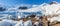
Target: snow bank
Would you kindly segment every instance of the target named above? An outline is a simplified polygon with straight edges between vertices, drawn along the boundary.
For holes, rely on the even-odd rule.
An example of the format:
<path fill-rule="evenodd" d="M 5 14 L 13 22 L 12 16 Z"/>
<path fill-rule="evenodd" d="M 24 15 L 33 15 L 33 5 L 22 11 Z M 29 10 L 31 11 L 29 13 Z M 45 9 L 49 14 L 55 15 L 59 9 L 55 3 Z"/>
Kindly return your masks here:
<path fill-rule="evenodd" d="M 60 22 L 60 17 L 51 17 L 53 18 L 49 18 L 47 19 L 51 22 Z"/>

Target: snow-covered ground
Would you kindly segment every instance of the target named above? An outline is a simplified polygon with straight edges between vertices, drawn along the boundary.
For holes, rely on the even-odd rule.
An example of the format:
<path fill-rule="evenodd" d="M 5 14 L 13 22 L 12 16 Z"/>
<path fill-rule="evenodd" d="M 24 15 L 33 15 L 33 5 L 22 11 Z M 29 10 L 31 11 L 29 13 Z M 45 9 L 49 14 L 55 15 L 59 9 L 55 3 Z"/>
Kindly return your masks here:
<path fill-rule="evenodd" d="M 21 9 L 17 9 L 22 6 L 19 5 L 15 7 L 9 8 L 7 10 L 0 12 L 0 19 L 2 19 L 2 21 L 0 21 L 0 26 L 11 26 L 9 25 L 13 26 L 19 25 L 20 22 L 11 20 L 11 18 L 16 19 L 18 19 L 16 17 L 20 18 L 24 17 L 23 18 L 26 16 L 30 15 L 31 14 L 35 14 L 39 16 L 40 15 L 49 15 L 56 14 L 60 14 L 60 3 L 59 3 L 55 1 L 53 1 L 53 2 L 49 4 L 45 3 L 44 3 L 40 5 L 32 5 L 33 6 L 29 7 L 31 5 L 28 6 L 26 4 L 25 8 L 26 6 L 29 8 L 27 9 L 23 10 Z M 55 21 L 57 21 L 55 20 L 60 21 L 60 17 L 54 17 L 50 19 L 50 18 L 48 19 L 52 22 Z M 16 16 L 14 16 L 12 18 L 12 14 Z M 24 6 L 23 4 L 22 7 Z M 14 17 L 16 18 L 13 18 Z M 15 24 L 16 24 L 17 25 L 15 25 Z"/>

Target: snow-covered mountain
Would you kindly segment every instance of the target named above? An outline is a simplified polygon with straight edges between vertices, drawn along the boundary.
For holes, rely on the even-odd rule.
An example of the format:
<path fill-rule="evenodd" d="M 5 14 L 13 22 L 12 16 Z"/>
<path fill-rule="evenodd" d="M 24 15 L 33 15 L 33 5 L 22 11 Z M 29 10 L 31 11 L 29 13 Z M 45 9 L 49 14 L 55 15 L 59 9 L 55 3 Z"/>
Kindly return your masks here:
<path fill-rule="evenodd" d="M 54 14 L 55 13 L 56 14 L 60 12 L 59 9 L 60 11 L 60 3 L 59 3 L 55 1 L 52 2 L 48 4 L 49 3 L 44 3 L 40 5 L 30 5 L 32 6 L 28 5 L 24 4 L 26 5 L 18 5 L 14 7 L 10 8 L 9 8 L 6 10 L 2 12 L 0 12 L 0 14 L 14 14 L 18 15 L 19 12 L 20 14 L 19 13 L 20 17 L 22 14 L 22 16 L 31 14 L 35 14 L 46 15 Z"/>
<path fill-rule="evenodd" d="M 7 10 L 4 10 L 4 11 L 0 11 L 0 19 L 3 19 L 3 21 L 0 21 L 0 26 L 3 26 L 7 24 L 7 26 L 11 24 L 14 26 L 17 23 L 17 21 L 12 21 L 16 19 L 17 20 L 18 18 L 22 18 L 26 16 L 27 16 L 32 14 L 36 14 L 37 16 L 40 16 L 40 15 L 52 15 L 52 14 L 60 14 L 60 3 L 56 2 L 56 1 L 54 1 L 48 4 L 48 3 L 44 3 L 40 5 L 32 5 L 31 7 L 30 5 L 28 6 L 28 5 L 18 5 L 14 7 L 8 8 L 8 9 L 5 8 Z M 60 16 L 58 18 L 54 17 L 50 19 L 49 17 L 48 20 L 50 20 L 51 22 L 56 21 L 56 20 L 60 22 L 60 19 L 59 18 Z M 4 7 L 2 7 L 2 10 L 4 9 Z M 17 17 L 19 17 L 17 18 Z"/>
<path fill-rule="evenodd" d="M 42 12 L 41 11 L 45 11 L 42 9 L 40 7 L 44 5 L 40 5 L 36 7 L 31 7 L 31 8 L 29 8 L 27 7 L 28 9 L 22 10 L 22 9 L 17 9 L 22 6 L 14 7 L 14 8 L 10 8 L 5 13 L 7 12 L 7 13 L 13 13 L 14 12 L 17 13 L 18 16 L 18 13 L 20 13 L 20 17 L 21 15 L 26 15 L 26 14 L 42 14 Z M 44 4 L 45 5 L 45 4 Z M 24 7 L 24 6 L 23 7 Z M 26 6 L 25 7 L 26 7 Z"/>
<path fill-rule="evenodd" d="M 44 6 L 43 5 L 43 9 L 47 10 L 46 11 L 45 13 L 48 15 L 49 14 L 55 14 L 59 13 L 60 7 L 60 3 L 59 3 L 55 1 L 54 1 L 48 5 Z"/>

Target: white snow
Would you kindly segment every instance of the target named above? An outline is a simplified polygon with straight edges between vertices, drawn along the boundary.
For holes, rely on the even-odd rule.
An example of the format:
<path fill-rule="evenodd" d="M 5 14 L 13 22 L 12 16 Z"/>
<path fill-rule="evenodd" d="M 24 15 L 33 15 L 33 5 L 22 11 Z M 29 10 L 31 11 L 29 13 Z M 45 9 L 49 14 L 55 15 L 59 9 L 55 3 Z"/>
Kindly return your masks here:
<path fill-rule="evenodd" d="M 0 26 L 10 26 L 10 23 L 8 22 L 0 21 Z"/>
<path fill-rule="evenodd" d="M 47 19 L 51 22 L 56 22 L 54 21 L 60 22 L 60 17 L 51 17 L 53 18 L 49 18 Z"/>
<path fill-rule="evenodd" d="M 20 20 L 20 22 L 19 20 L 15 26 L 23 26 L 23 20 Z"/>
<path fill-rule="evenodd" d="M 9 13 L 12 13 L 12 12 L 19 12 L 17 13 L 18 18 L 21 18 L 21 16 L 24 16 L 23 12 L 30 12 L 31 13 L 31 12 L 38 12 L 38 11 L 42 11 L 42 13 L 44 15 L 60 14 L 60 3 L 54 1 L 55 3 L 51 4 L 44 3 L 40 5 L 32 5 L 32 8 L 29 8 L 25 10 L 21 10 L 17 8 L 20 7 L 20 5 L 17 6 L 13 8 L 9 8 L 8 10 L 4 11 Z M 2 21 L 0 21 L 1 24 L 0 26 L 5 23 L 6 24 L 7 23 L 7 24 L 13 24 L 13 26 L 19 26 L 19 25 L 22 25 L 23 26 L 23 21 L 20 20 L 20 21 L 13 21 L 13 20 L 3 19 Z M 57 17 L 48 18 L 48 21 L 52 22 L 57 21 L 60 22 L 60 16 L 57 16 Z M 24 26 L 30 26 L 32 23 L 30 20 L 26 21 L 26 22 L 24 22 Z M 6 14 L 1 16 L 3 16 L 3 18 L 7 18 L 8 15 Z M 23 5 L 24 7 L 25 5 Z M 1 17 L 0 19 L 2 19 Z M 27 5 L 26 5 L 28 7 Z M 30 6 L 30 5 L 29 5 Z M 18 14 L 19 13 L 19 14 Z M 6 22 L 6 23 L 5 22 Z M 16 25 L 15 25 L 16 24 Z"/>
<path fill-rule="evenodd" d="M 18 21 L 11 20 L 5 19 L 1 21 L 5 21 L 11 23 L 17 23 Z"/>
<path fill-rule="evenodd" d="M 55 13 L 58 14 L 56 13 L 60 11 L 58 11 L 60 8 L 60 3 L 56 3 L 58 4 L 55 4 L 43 6 L 43 10 L 44 8 L 46 10 L 45 15 L 47 14 L 48 15 Z"/>
<path fill-rule="evenodd" d="M 24 26 L 32 26 L 32 22 L 33 21 L 29 20 L 25 22 L 24 21 Z"/>

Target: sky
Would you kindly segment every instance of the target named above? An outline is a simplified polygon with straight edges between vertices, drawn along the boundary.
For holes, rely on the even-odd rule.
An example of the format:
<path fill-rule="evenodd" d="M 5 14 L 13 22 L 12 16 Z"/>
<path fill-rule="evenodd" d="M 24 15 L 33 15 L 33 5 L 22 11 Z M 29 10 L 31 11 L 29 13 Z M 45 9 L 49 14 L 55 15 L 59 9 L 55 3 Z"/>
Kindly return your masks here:
<path fill-rule="evenodd" d="M 23 4 L 32 4 L 30 5 L 34 4 L 38 4 L 37 5 L 39 4 L 46 3 L 51 3 L 49 2 L 55 1 L 60 2 L 60 0 L 0 0 L 0 4 L 6 5 L 7 6 L 11 6 Z"/>

